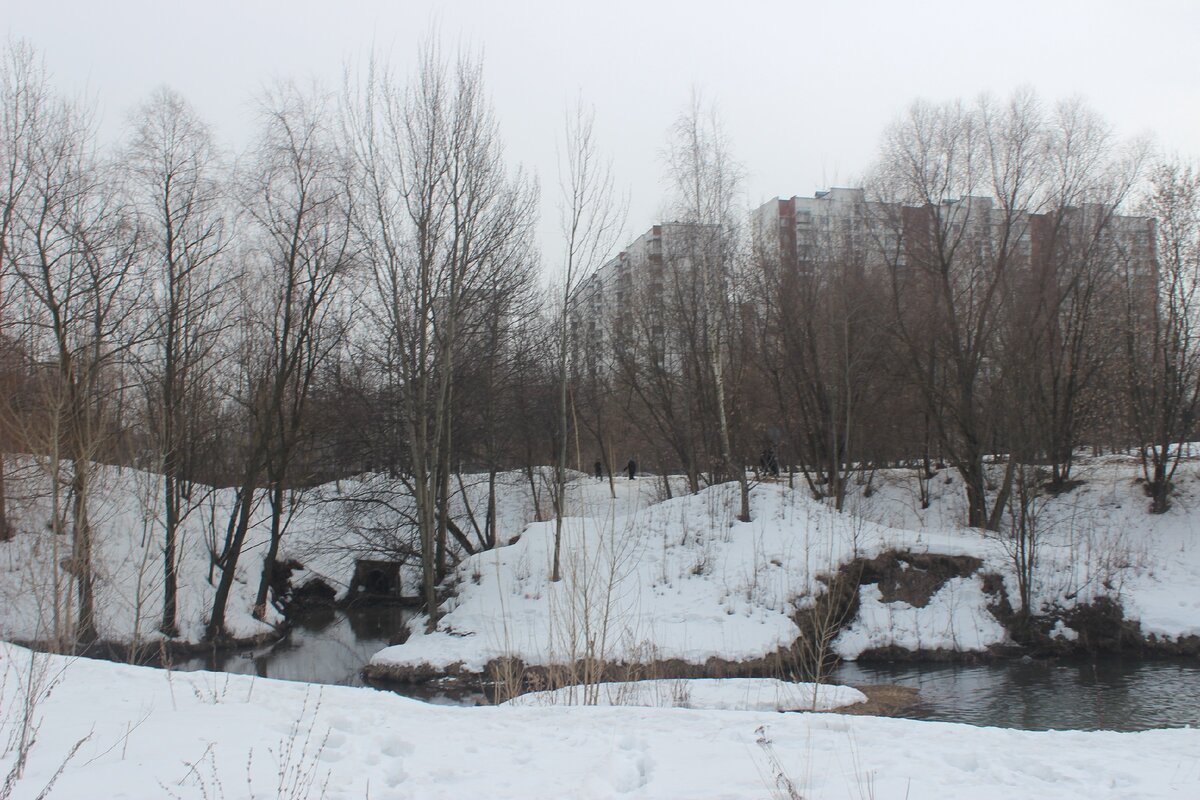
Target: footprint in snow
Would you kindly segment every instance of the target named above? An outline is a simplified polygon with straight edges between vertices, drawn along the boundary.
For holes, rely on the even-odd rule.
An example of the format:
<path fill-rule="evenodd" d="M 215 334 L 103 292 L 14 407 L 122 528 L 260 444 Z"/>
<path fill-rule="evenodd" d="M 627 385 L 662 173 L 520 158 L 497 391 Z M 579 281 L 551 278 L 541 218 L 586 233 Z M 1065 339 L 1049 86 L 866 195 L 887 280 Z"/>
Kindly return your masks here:
<path fill-rule="evenodd" d="M 412 744 L 401 739 L 391 739 L 382 746 L 381 751 L 386 757 L 395 758 L 410 755 L 414 752 L 415 748 Z"/>

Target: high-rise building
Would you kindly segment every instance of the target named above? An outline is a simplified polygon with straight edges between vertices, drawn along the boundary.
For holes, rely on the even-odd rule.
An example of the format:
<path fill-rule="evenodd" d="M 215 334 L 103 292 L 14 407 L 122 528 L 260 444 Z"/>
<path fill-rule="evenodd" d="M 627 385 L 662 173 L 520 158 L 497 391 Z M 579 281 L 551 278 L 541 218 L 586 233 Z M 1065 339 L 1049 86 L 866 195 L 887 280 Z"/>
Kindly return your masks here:
<path fill-rule="evenodd" d="M 1047 271 L 1068 254 L 1074 259 L 1107 259 L 1153 291 L 1154 263 L 1154 220 L 1145 217 L 1116 215 L 1110 207 L 1090 204 L 1048 211 L 1006 210 L 990 197 L 949 198 L 936 207 L 869 201 L 861 188 L 832 188 L 809 197 L 774 198 L 753 213 L 755 244 L 766 263 L 803 274 L 820 268 L 822 262 L 854 260 L 865 268 L 926 266 L 953 258 L 973 264 L 998 263 L 1002 257 L 1006 268 Z"/>
<path fill-rule="evenodd" d="M 706 254 L 713 250 L 717 232 L 714 226 L 691 223 L 670 222 L 654 226 L 580 283 L 573 296 L 571 314 L 571 333 L 578 346 L 582 342 L 612 346 L 615 340 L 624 337 L 627 343 L 653 343 L 659 359 L 668 357 L 675 348 L 668 333 L 679 305 L 687 305 L 705 278 L 696 272 L 699 267 L 712 269 Z"/>

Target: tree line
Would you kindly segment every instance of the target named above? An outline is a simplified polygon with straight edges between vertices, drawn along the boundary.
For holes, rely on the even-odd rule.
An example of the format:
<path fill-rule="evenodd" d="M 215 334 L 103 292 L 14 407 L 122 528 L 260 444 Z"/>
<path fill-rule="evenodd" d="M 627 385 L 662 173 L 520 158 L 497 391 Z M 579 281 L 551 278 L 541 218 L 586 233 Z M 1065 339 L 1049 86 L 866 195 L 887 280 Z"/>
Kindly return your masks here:
<path fill-rule="evenodd" d="M 659 259 L 627 282 L 627 297 L 593 337 L 580 326 L 582 287 L 620 245 L 623 213 L 585 107 L 568 113 L 558 187 L 563 250 L 542 255 L 533 241 L 541 187 L 506 157 L 478 58 L 425 45 L 410 76 L 369 60 L 335 91 L 283 81 L 259 95 L 254 142 L 232 159 L 185 98 L 161 88 L 133 112 L 120 142 L 101 147 L 89 105 L 58 92 L 34 48 L 17 42 L 3 50 L 0 88 L 0 450 L 33 455 L 46 478 L 51 528 L 66 548 L 61 577 L 74 596 L 55 623 L 84 645 L 96 640 L 92 520 L 96 463 L 135 466 L 161 476 L 162 632 L 178 633 L 179 532 L 207 486 L 231 489 L 235 502 L 208 542 L 213 600 L 205 638 L 223 642 L 228 599 L 256 514 L 269 519 L 254 614 L 265 617 L 295 489 L 365 472 L 386 474 L 407 500 L 394 518 L 420 571 L 430 627 L 436 625 L 437 586 L 461 557 L 497 546 L 497 475 L 515 469 L 550 497 L 560 530 L 570 472 L 598 459 L 611 472 L 629 456 L 659 473 L 684 473 L 691 490 L 728 479 L 740 482 L 741 518 L 750 519 L 748 470 L 768 452 L 816 496 L 843 508 L 851 478 L 891 464 L 916 465 L 924 482 L 944 462 L 964 477 L 972 525 L 996 527 L 1014 497 L 1041 481 L 1065 486 L 1079 445 L 1137 448 L 1155 511 L 1162 511 L 1197 405 L 1197 350 L 1193 337 L 1198 201 L 1196 172 L 1115 140 L 1107 124 L 1076 102 L 1046 108 L 1028 92 L 1001 103 L 916 105 L 887 132 L 858 211 L 870 224 L 839 221 L 813 238 L 802 261 L 748 219 L 740 189 L 742 171 L 713 109 L 694 100 L 669 133 L 666 161 L 672 214 L 685 223 Z M 1133 203 L 1154 220 L 1154 270 L 1143 271 L 1120 229 Z M 467 472 L 487 476 L 487 505 L 468 527 L 451 512 L 452 499 Z M 5 513 L 6 459 L 0 459 L 0 539 L 21 534 Z M 990 197 L 988 214 L 954 199 Z M 999 479 L 984 465 L 1002 454 Z"/>

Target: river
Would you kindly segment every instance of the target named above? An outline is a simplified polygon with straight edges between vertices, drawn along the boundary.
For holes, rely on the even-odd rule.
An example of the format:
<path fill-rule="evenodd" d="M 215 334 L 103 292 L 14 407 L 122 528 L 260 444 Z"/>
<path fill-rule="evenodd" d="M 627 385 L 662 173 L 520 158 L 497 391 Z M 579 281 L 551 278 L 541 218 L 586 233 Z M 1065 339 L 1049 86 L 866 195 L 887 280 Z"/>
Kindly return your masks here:
<path fill-rule="evenodd" d="M 985 665 L 909 664 L 842 664 L 830 678 L 832 682 L 848 684 L 898 684 L 918 688 L 920 703 L 905 714 L 923 719 L 1032 730 L 1062 729 L 1135 731 L 1155 728 L 1200 726 L 1200 662 L 1194 659 L 1150 660 L 1108 658 L 1083 662 L 1013 660 Z M 396 607 L 366 607 L 348 610 L 315 608 L 297 617 L 289 637 L 276 645 L 251 651 L 194 658 L 174 664 L 174 669 L 206 669 L 325 684 L 363 686 L 360 670 L 373 654 L 388 645 L 391 632 L 399 629 L 413 612 Z M 480 693 L 450 695 L 433 690 L 406 692 L 430 701 L 473 705 L 487 701 Z"/>

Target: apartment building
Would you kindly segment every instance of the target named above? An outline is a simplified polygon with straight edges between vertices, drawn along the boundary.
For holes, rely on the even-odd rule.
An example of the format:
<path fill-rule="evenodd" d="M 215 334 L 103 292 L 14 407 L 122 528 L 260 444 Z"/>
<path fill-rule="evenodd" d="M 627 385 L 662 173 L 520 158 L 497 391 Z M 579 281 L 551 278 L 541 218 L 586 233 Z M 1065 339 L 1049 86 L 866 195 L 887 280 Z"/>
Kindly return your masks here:
<path fill-rule="evenodd" d="M 1145 217 L 1115 215 L 1109 207 L 1091 204 L 1043 212 L 1018 211 L 1012 214 L 987 197 L 967 197 L 945 200 L 936 208 L 869 201 L 862 188 L 832 188 L 809 197 L 775 198 L 753 212 L 752 228 L 763 263 L 792 273 L 807 274 L 819 269 L 823 262 L 854 260 L 867 269 L 932 264 L 944 257 L 947 243 L 955 248 L 955 259 L 978 264 L 995 263 L 1003 251 L 1008 266 L 1046 272 L 1069 251 L 1077 259 L 1108 259 L 1115 268 L 1128 269 L 1147 290 L 1153 291 L 1154 263 L 1154 220 Z M 940 243 L 934 231 L 943 232 Z"/>
<path fill-rule="evenodd" d="M 679 348 L 671 333 L 678 327 L 677 312 L 684 308 L 696 308 L 703 287 L 719 292 L 719 276 L 700 273 L 701 268 L 712 272 L 715 260 L 711 258 L 721 234 L 715 226 L 692 223 L 671 222 L 653 226 L 581 283 L 574 294 L 570 316 L 571 334 L 577 344 L 586 342 L 596 346 L 587 348 L 594 353 L 611 346 L 621 337 L 630 345 L 646 346 L 660 360 L 669 358 Z"/>

